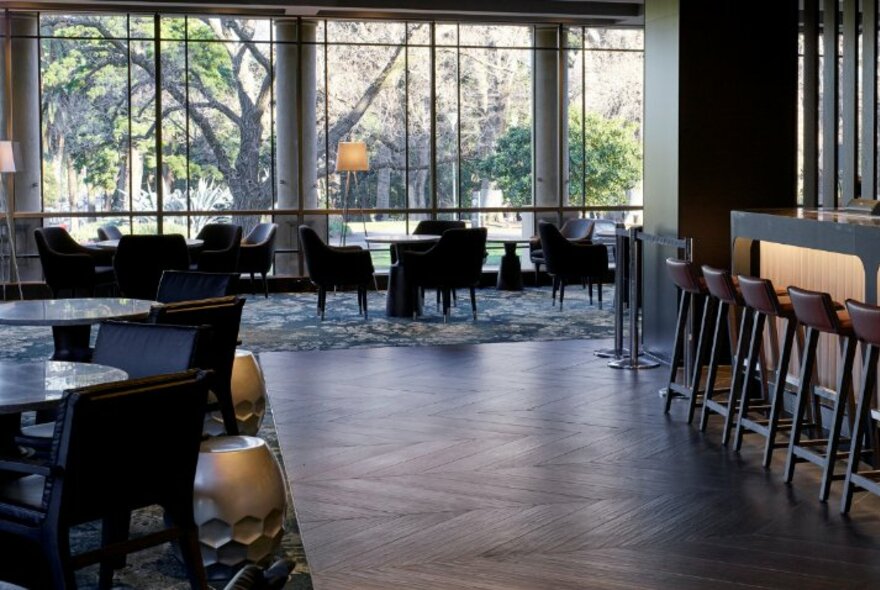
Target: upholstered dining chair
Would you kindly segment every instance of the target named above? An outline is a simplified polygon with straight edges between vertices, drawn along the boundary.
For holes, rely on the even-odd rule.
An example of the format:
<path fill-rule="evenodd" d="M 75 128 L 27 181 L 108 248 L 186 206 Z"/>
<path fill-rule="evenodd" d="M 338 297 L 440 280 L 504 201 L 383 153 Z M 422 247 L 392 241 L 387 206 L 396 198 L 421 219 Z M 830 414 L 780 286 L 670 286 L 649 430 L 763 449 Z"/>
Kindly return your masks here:
<path fill-rule="evenodd" d="M 102 241 L 111 240 L 118 240 L 122 238 L 123 234 L 119 228 L 115 225 L 108 224 L 100 227 L 97 229 L 97 233 L 98 239 Z"/>
<path fill-rule="evenodd" d="M 277 223 L 260 223 L 242 240 L 239 256 L 237 273 L 249 273 L 252 286 L 255 284 L 254 275 L 258 273 L 262 279 L 264 294 L 268 299 L 268 287 L 267 276 L 273 264 L 277 229 Z"/>
<path fill-rule="evenodd" d="M 570 219 L 565 221 L 560 230 L 561 235 L 570 241 L 585 243 L 591 241 L 595 226 L 595 221 L 588 219 Z M 535 267 L 535 285 L 539 285 L 539 275 L 541 266 L 546 266 L 546 261 L 543 249 L 541 243 L 540 235 L 530 238 L 529 245 L 529 251 L 530 259 Z"/>
<path fill-rule="evenodd" d="M 442 234 L 439 241 L 425 252 L 403 251 L 402 262 L 407 283 L 413 291 L 414 298 L 420 297 L 421 288 L 436 288 L 441 292 L 444 321 L 448 321 L 452 291 L 457 288 L 469 288 L 473 319 L 477 320 L 477 312 L 475 290 L 481 279 L 487 232 L 486 228 L 474 228 L 470 229 L 449 229 Z"/>
<path fill-rule="evenodd" d="M 196 269 L 205 272 L 236 272 L 242 239 L 242 229 L 240 225 L 221 223 L 208 223 L 200 230 L 196 238 L 205 242 L 197 255 Z"/>
<path fill-rule="evenodd" d="M 118 286 L 123 296 L 133 298 L 151 300 L 155 299 L 163 272 L 167 270 L 187 270 L 189 266 L 189 256 L 185 239 L 181 234 L 166 234 L 164 235 L 125 235 L 120 240 L 113 263 Z"/>
<path fill-rule="evenodd" d="M 165 270 L 161 276 L 155 300 L 161 303 L 171 303 L 206 299 L 234 295 L 238 285 L 239 277 L 238 273 L 212 273 L 193 271 Z"/>
<path fill-rule="evenodd" d="M 567 280 L 577 280 L 582 282 L 597 283 L 599 302 L 602 303 L 602 283 L 607 281 L 610 273 L 607 246 L 600 244 L 576 243 L 566 239 L 555 225 L 542 221 L 539 225 L 539 230 L 547 271 L 553 278 L 553 301 L 555 305 L 557 290 L 559 294 L 560 311 L 563 306 L 565 285 Z M 590 299 L 592 303 L 592 290 Z"/>
<path fill-rule="evenodd" d="M 366 320 L 368 316 L 367 303 L 367 289 L 373 282 L 374 269 L 370 253 L 358 246 L 336 247 L 327 245 L 313 229 L 306 225 L 300 225 L 299 229 L 300 241 L 310 281 L 318 288 L 318 315 L 323 321 L 325 313 L 326 291 L 337 287 L 356 286 L 358 297 L 359 311 Z"/>
<path fill-rule="evenodd" d="M 75 570 L 93 564 L 100 564 L 99 587 L 110 588 L 114 569 L 124 564 L 124 555 L 177 539 L 192 589 L 207 587 L 193 514 L 193 490 L 207 396 L 207 373 L 195 370 L 189 372 L 119 382 L 67 391 L 61 401 L 47 460 L 0 458 L 0 544 L 4 566 L 0 568 L 0 578 L 12 573 L 22 577 L 9 580 L 36 588 L 76 588 Z M 164 509 L 165 528 L 129 540 L 128 527 L 131 511 L 156 505 Z M 99 520 L 103 523 L 103 538 L 100 547 L 73 554 L 70 544 L 70 531 L 73 526 Z M 28 568 L 13 567 L 18 562 L 28 563 Z"/>
<path fill-rule="evenodd" d="M 243 307 L 246 300 L 235 296 L 231 296 L 195 301 L 185 301 L 163 305 L 154 306 L 147 321 L 153 324 L 184 326 L 201 326 L 208 332 L 198 348 L 199 354 L 195 366 L 213 371 L 210 387 L 217 401 L 209 403 L 209 409 L 218 408 L 223 418 L 224 426 L 228 435 L 235 435 L 239 434 L 231 392 L 232 373 Z"/>
<path fill-rule="evenodd" d="M 412 232 L 413 235 L 442 235 L 446 230 L 453 229 L 462 229 L 466 227 L 466 222 L 459 220 L 420 220 Z M 431 248 L 435 244 L 431 242 L 419 243 L 408 244 L 406 249 L 412 251 L 425 251 Z M 397 248 L 392 247 L 390 252 L 392 265 L 397 262 Z"/>
<path fill-rule="evenodd" d="M 63 227 L 35 228 L 34 235 L 45 279 L 54 297 L 71 296 L 92 296 L 98 287 L 113 287 L 114 276 L 110 254 L 87 248 L 78 244 Z"/>

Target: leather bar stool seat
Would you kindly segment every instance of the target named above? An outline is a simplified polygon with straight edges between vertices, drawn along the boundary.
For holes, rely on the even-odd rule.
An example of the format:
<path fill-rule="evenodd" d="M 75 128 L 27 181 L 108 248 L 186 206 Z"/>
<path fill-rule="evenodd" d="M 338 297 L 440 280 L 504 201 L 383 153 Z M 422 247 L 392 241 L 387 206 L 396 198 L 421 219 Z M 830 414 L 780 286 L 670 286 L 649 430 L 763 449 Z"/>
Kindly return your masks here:
<path fill-rule="evenodd" d="M 837 461 L 846 458 L 847 453 L 838 452 L 841 436 L 842 423 L 845 415 L 849 416 L 851 433 L 853 429 L 854 403 L 852 392 L 852 373 L 856 341 L 851 318 L 848 311 L 834 304 L 829 294 L 789 286 L 789 294 L 798 320 L 806 329 L 806 344 L 800 367 L 799 384 L 793 415 L 793 423 L 789 444 L 784 479 L 787 483 L 792 480 L 796 464 L 805 460 L 817 465 L 823 470 L 819 494 L 820 501 L 827 501 L 833 479 L 843 479 L 844 475 L 834 473 Z M 835 393 L 824 393 L 812 387 L 813 375 L 820 332 L 839 336 L 842 351 L 838 364 L 838 375 Z M 812 428 L 816 438 L 803 438 L 805 426 L 802 422 L 806 411 L 808 397 L 812 397 L 814 402 Z M 822 427 L 822 405 L 814 395 L 831 402 L 832 421 L 826 438 Z"/>
<path fill-rule="evenodd" d="M 673 351 L 663 413 L 669 413 L 673 397 L 682 397 L 688 400 L 688 423 L 692 422 L 698 399 L 701 395 L 700 388 L 703 363 L 708 336 L 708 328 L 714 314 L 715 306 L 709 297 L 706 282 L 701 275 L 699 268 L 694 262 L 667 257 L 666 265 L 669 276 L 673 282 L 681 290 L 674 340 Z M 685 358 L 685 349 L 688 341 L 687 322 L 689 309 L 696 309 L 700 303 L 705 303 L 701 321 L 692 374 L 688 374 Z M 682 368 L 683 381 L 677 381 L 679 368 Z"/>
<path fill-rule="evenodd" d="M 787 373 L 796 334 L 797 324 L 793 306 L 789 297 L 775 288 L 771 281 L 758 277 L 739 276 L 738 285 L 748 313 L 752 314 L 750 334 L 740 336 L 749 343 L 741 348 L 747 351 L 744 377 L 739 383 L 737 414 L 734 447 L 738 452 L 742 447 L 744 433 L 755 433 L 765 437 L 765 442 L 762 462 L 765 468 L 771 465 L 774 448 L 786 447 L 786 443 L 776 443 L 778 431 L 790 428 L 791 422 L 781 418 Z M 785 332 L 782 346 L 776 364 L 775 382 L 764 386 L 770 375 L 763 365 L 760 379 L 763 400 L 758 404 L 753 403 L 753 384 L 758 376 L 756 372 L 759 361 L 763 358 L 764 330 L 769 318 L 771 341 L 775 336 L 775 322 L 777 318 L 785 319 Z"/>
<path fill-rule="evenodd" d="M 861 383 L 857 397 L 857 406 L 852 434 L 852 438 L 841 503 L 841 512 L 845 514 L 850 512 L 854 491 L 867 491 L 880 496 L 880 471 L 878 463 L 880 456 L 880 446 L 878 424 L 880 417 L 873 409 L 877 379 L 878 357 L 880 357 L 880 307 L 869 305 L 851 300 L 847 300 L 846 305 L 856 338 L 865 348 Z M 871 441 L 871 448 L 870 452 L 873 469 L 862 469 L 863 447 L 866 441 Z"/>

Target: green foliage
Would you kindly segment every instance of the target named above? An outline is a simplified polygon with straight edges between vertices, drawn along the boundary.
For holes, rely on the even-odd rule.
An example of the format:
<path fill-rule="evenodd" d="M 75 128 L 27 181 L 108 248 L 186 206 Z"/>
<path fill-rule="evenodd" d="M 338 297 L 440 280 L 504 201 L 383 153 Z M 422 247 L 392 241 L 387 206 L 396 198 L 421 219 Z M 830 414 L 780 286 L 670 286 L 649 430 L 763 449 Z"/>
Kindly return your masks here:
<path fill-rule="evenodd" d="M 584 172 L 586 166 L 586 204 L 610 206 L 627 204 L 626 191 L 634 188 L 641 178 L 641 147 L 636 135 L 637 129 L 636 124 L 620 119 L 605 119 L 594 113 L 588 113 L 585 120 L 586 142 L 583 141 L 580 111 L 572 110 L 569 117 L 570 202 L 581 202 Z M 494 154 L 478 164 L 476 172 L 494 181 L 504 194 L 505 202 L 512 206 L 527 206 L 531 204 L 532 165 L 531 142 L 531 131 L 529 127 L 515 125 L 499 138 Z M 584 146 L 586 150 L 586 163 L 584 157 Z"/>

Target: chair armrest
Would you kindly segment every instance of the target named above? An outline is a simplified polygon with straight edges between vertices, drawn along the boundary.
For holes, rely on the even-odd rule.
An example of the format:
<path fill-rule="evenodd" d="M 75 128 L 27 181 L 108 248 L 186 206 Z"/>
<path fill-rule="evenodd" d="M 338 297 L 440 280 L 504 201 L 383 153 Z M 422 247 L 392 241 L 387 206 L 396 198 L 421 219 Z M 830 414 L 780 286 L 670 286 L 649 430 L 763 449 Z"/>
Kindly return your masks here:
<path fill-rule="evenodd" d="M 8 458 L 0 458 L 0 471 L 47 476 L 60 472 L 61 467 L 44 460 L 40 460 L 21 458 L 12 459 Z"/>

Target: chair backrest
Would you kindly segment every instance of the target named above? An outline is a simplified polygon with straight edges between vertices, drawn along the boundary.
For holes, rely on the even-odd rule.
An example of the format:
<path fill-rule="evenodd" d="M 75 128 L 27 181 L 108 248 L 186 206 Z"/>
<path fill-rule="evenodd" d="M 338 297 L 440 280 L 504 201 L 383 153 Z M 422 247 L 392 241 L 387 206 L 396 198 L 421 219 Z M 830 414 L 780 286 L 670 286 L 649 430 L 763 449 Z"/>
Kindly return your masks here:
<path fill-rule="evenodd" d="M 591 239 L 594 229 L 594 224 L 593 220 L 585 219 L 570 219 L 565 221 L 560 230 L 561 235 L 569 240 L 576 241 L 585 241 Z"/>
<path fill-rule="evenodd" d="M 189 266 L 189 257 L 185 238 L 178 234 L 169 234 L 165 235 L 125 235 L 120 239 L 113 265 L 119 287 L 123 295 L 127 297 L 152 300 L 156 297 L 161 276 L 165 270 L 187 270 Z"/>
<path fill-rule="evenodd" d="M 277 223 L 261 223 L 250 232 L 243 242 L 239 256 L 239 272 L 255 272 L 268 273 L 273 263 L 277 230 Z"/>
<path fill-rule="evenodd" d="M 782 308 L 774 287 L 770 280 L 757 277 L 738 275 L 738 284 L 745 304 L 749 307 L 765 314 L 778 315 L 782 314 Z"/>
<path fill-rule="evenodd" d="M 481 278 L 487 232 L 486 228 L 447 229 L 436 244 L 424 253 L 414 252 L 404 254 L 408 263 L 409 254 L 423 257 L 422 261 L 430 265 L 428 273 L 430 282 L 450 288 L 477 286 Z M 408 272 L 406 262 L 403 269 Z"/>
<path fill-rule="evenodd" d="M 253 246 L 267 244 L 270 242 L 274 243 L 275 237 L 277 230 L 277 223 L 260 223 L 250 231 L 244 240 L 244 244 Z"/>
<path fill-rule="evenodd" d="M 330 254 L 330 247 L 325 243 L 317 232 L 309 226 L 305 225 L 300 225 L 298 229 L 300 240 L 300 244 L 303 254 L 307 272 L 312 279 L 320 282 L 322 269 L 327 267 L 326 261 Z"/>
<path fill-rule="evenodd" d="M 842 326 L 833 301 L 829 293 L 808 290 L 790 286 L 788 292 L 796 317 L 800 323 L 823 332 L 840 333 Z"/>
<path fill-rule="evenodd" d="M 242 237 L 242 230 L 241 226 L 235 224 L 219 223 L 209 223 L 202 227 L 196 238 L 203 241 L 203 251 L 211 251 L 228 250 L 240 244 Z"/>
<path fill-rule="evenodd" d="M 209 336 L 197 324 L 182 326 L 109 321 L 102 323 L 97 336 L 92 362 L 117 368 L 126 371 L 131 379 L 178 372 L 197 367 L 203 341 Z"/>
<path fill-rule="evenodd" d="M 182 326 L 201 326 L 208 330 L 199 351 L 196 366 L 205 369 L 210 369 L 215 372 L 216 386 L 225 391 L 229 390 L 243 307 L 245 300 L 236 296 L 232 296 L 194 301 L 187 301 L 154 306 L 148 319 L 149 323 Z"/>
<path fill-rule="evenodd" d="M 699 268 L 694 262 L 670 257 L 666 259 L 666 265 L 668 274 L 677 287 L 688 292 L 698 294 L 702 294 L 706 293 L 705 282 L 702 280 Z"/>
<path fill-rule="evenodd" d="M 542 221 L 538 227 L 544 258 L 548 273 L 554 274 L 603 277 L 608 271 L 608 256 L 607 247 L 602 244 L 576 244 L 562 235 L 561 230 L 551 223 Z M 587 251 L 586 264 L 581 257 L 573 258 L 575 254 L 581 255 L 583 251 Z"/>
<path fill-rule="evenodd" d="M 158 288 L 156 300 L 162 303 L 170 303 L 205 299 L 228 296 L 235 293 L 239 277 L 238 273 L 210 273 L 195 271 L 188 271 L 166 270 L 162 274 Z"/>
<path fill-rule="evenodd" d="M 421 220 L 412 233 L 415 235 L 441 235 L 446 231 L 450 229 L 462 229 L 466 228 L 465 222 L 460 220 Z"/>
<path fill-rule="evenodd" d="M 743 305 L 744 302 L 741 295 L 734 284 L 731 273 L 725 269 L 714 268 L 708 265 L 703 265 L 701 269 L 709 294 L 725 303 L 733 305 Z"/>
<path fill-rule="evenodd" d="M 43 503 L 51 518 L 59 518 L 71 524 L 96 520 L 108 514 L 123 512 L 156 504 L 178 511 L 192 510 L 193 489 L 207 396 L 206 372 L 194 371 L 88 387 L 65 392 L 56 421 L 50 461 L 59 467 L 48 477 L 44 490 Z"/>
<path fill-rule="evenodd" d="M 98 239 L 102 241 L 109 240 L 118 240 L 122 238 L 123 234 L 117 226 L 113 225 L 105 225 L 98 228 L 97 231 Z"/>
<path fill-rule="evenodd" d="M 82 253 L 83 249 L 63 227 L 57 226 L 35 228 L 34 234 L 40 256 L 43 258 L 44 252 L 48 255 Z"/>
<path fill-rule="evenodd" d="M 854 331 L 858 339 L 874 346 L 880 346 L 880 307 L 848 299 L 846 302 L 846 307 L 850 316 Z"/>

